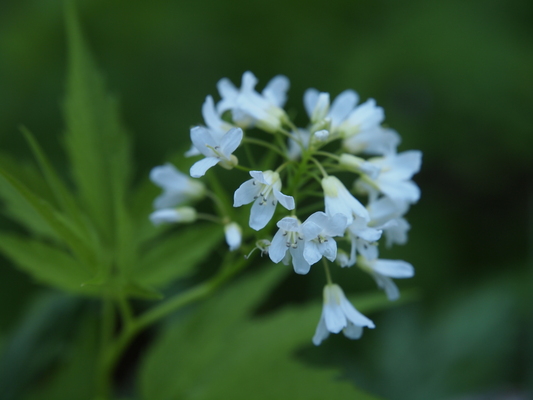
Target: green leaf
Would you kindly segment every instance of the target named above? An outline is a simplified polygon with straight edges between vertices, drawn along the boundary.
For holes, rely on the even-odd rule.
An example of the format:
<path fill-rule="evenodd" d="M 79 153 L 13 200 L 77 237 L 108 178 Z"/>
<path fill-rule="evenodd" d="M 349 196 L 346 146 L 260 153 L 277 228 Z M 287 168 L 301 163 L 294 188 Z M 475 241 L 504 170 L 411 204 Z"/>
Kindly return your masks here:
<path fill-rule="evenodd" d="M 216 227 L 214 229 L 212 225 L 202 225 L 198 226 L 190 226 L 186 229 L 159 241 L 157 241 L 151 249 L 147 251 L 143 258 L 139 262 L 136 271 L 133 272 L 132 278 L 145 285 L 157 287 L 161 287 L 169 283 L 178 278 L 184 277 L 191 272 L 194 267 L 208 257 L 213 248 L 219 244 L 223 236 L 223 229 Z"/>
<path fill-rule="evenodd" d="M 7 216 L 13 219 L 30 231 L 37 235 L 58 240 L 58 236 L 50 225 L 24 196 L 16 188 L 9 184 L 0 184 L 0 195 L 3 201 L 5 209 L 3 211 Z M 32 165 L 24 164 L 16 160 L 8 154 L 0 154 L 0 169 L 7 172 L 18 180 L 26 183 L 33 191 L 39 197 L 47 201 L 53 201 L 53 196 L 48 186 L 43 182 L 40 172 Z"/>
<path fill-rule="evenodd" d="M 178 321 L 165 332 L 149 352 L 141 370 L 140 381 L 142 398 L 149 400 L 186 399 L 218 399 L 222 398 L 239 399 L 322 399 L 327 398 L 372 400 L 376 398 L 362 392 L 348 382 L 339 380 L 339 371 L 335 369 L 310 369 L 292 357 L 290 353 L 300 346 L 312 346 L 311 339 L 319 319 L 322 305 L 317 303 L 300 307 L 287 308 L 262 318 L 250 318 L 251 312 L 279 280 L 279 274 L 289 272 L 289 268 L 271 267 L 230 287 L 206 302 L 190 319 Z M 365 312 L 385 306 L 389 303 L 381 293 L 361 297 L 354 301 L 359 310 Z"/>
<path fill-rule="evenodd" d="M 91 273 L 86 269 L 66 251 L 40 241 L 21 237 L 13 234 L 0 234 L 0 249 L 7 257 L 11 259 L 16 266 L 31 275 L 38 281 L 57 288 L 74 293 L 85 294 L 94 294 L 98 293 L 99 288 L 89 285 L 82 285 L 93 277 Z"/>
<path fill-rule="evenodd" d="M 68 245 L 85 267 L 93 269 L 97 267 L 95 256 L 92 249 L 88 248 L 83 238 L 79 236 L 80 232 L 73 223 L 62 215 L 47 202 L 36 195 L 21 182 L 9 174 L 0 167 L 0 177 L 3 178 L 4 182 L 17 192 L 49 226 L 55 232 L 56 237 L 60 238 Z"/>
<path fill-rule="evenodd" d="M 116 239 L 117 219 L 115 206 L 124 202 L 130 178 L 130 142 L 120 119 L 116 100 L 107 94 L 104 83 L 84 42 L 76 16 L 72 1 L 66 1 L 66 22 L 69 54 L 67 89 L 64 112 L 67 128 L 65 139 L 75 181 L 88 214 L 94 222 L 105 242 L 111 243 Z"/>
<path fill-rule="evenodd" d="M 43 151 L 33 135 L 27 128 L 21 126 L 21 130 L 33 153 L 38 162 L 47 183 L 54 195 L 57 202 L 60 206 L 62 211 L 66 213 L 69 217 L 77 222 L 81 225 L 82 217 L 81 213 L 72 193 L 67 188 L 59 177 Z"/>
<path fill-rule="evenodd" d="M 98 348 L 98 326 L 96 318 L 86 318 L 82 320 L 76 331 L 76 336 L 72 342 L 67 344 L 66 351 L 63 351 L 62 356 L 58 363 L 48 373 L 47 379 L 40 382 L 36 385 L 34 385 L 25 400 L 93 400 L 95 395 L 94 374 L 96 373 Z"/>
<path fill-rule="evenodd" d="M 174 398 L 187 398 L 182 395 L 193 386 L 212 360 L 213 355 L 218 354 L 222 351 L 231 335 L 236 324 L 252 311 L 262 299 L 279 281 L 288 272 L 287 268 L 267 268 L 232 285 L 221 293 L 215 295 L 216 301 L 206 301 L 201 308 L 197 309 L 187 323 L 182 320 L 175 324 L 160 337 L 147 354 L 146 360 L 141 367 L 140 386 L 143 398 L 154 400 Z"/>
<path fill-rule="evenodd" d="M 73 328 L 79 321 L 78 317 L 80 309 L 79 300 L 63 295 L 46 293 L 35 298 L 20 322 L 6 341 L 0 356 L 0 398 L 4 400 L 13 400 L 20 399 L 25 392 L 31 387 L 36 378 L 43 375 L 60 355 L 64 349 L 65 343 L 69 341 Z"/>

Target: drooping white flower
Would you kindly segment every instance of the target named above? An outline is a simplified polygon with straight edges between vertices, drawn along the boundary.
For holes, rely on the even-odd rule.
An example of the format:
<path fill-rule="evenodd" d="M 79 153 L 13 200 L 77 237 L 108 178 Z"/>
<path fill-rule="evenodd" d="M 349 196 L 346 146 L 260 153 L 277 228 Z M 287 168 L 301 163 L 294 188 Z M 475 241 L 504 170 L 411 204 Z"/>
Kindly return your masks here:
<path fill-rule="evenodd" d="M 356 187 L 360 190 L 369 194 L 371 202 L 378 198 L 379 193 L 382 193 L 393 201 L 401 204 L 406 203 L 412 204 L 418 201 L 420 197 L 420 190 L 416 184 L 410 180 L 414 174 L 420 170 L 422 153 L 420 151 L 412 150 L 396 154 L 392 153 L 383 157 L 370 158 L 368 161 L 380 169 L 380 173 L 376 177 L 362 176 L 356 183 Z"/>
<path fill-rule="evenodd" d="M 301 227 L 305 238 L 305 245 L 303 255 L 306 261 L 311 265 L 319 261 L 323 256 L 331 261 L 335 260 L 337 253 L 337 245 L 333 237 L 342 236 L 346 230 L 347 222 L 347 218 L 342 214 L 337 214 L 333 216 L 329 216 L 323 212 L 315 212 L 305 220 Z"/>
<path fill-rule="evenodd" d="M 163 193 L 154 200 L 154 209 L 162 209 L 172 207 L 190 201 L 202 198 L 205 194 L 205 187 L 203 183 L 192 179 L 178 170 L 171 164 L 167 164 L 153 168 L 150 173 L 150 180 L 163 189 Z"/>
<path fill-rule="evenodd" d="M 360 255 L 357 260 L 357 265 L 372 276 L 376 282 L 379 288 L 384 290 L 389 300 L 396 300 L 400 296 L 398 288 L 391 278 L 409 278 L 414 276 L 414 268 L 410 263 L 400 260 L 389 260 L 381 259 L 369 260 Z"/>
<path fill-rule="evenodd" d="M 208 129 L 199 126 L 191 129 L 190 137 L 197 150 L 205 156 L 205 158 L 197 162 L 190 168 L 190 175 L 196 178 L 203 176 L 208 169 L 218 164 L 227 169 L 233 168 L 238 162 L 237 158 L 232 154 L 237 148 L 242 140 L 243 134 L 242 129 L 238 128 L 233 128 L 219 138 L 215 138 Z"/>
<path fill-rule="evenodd" d="M 242 238 L 242 230 L 240 226 L 235 222 L 229 222 L 224 227 L 225 234 L 225 238 L 231 252 L 232 251 L 236 250 L 241 246 Z"/>
<path fill-rule="evenodd" d="M 249 70 L 243 74 L 241 88 L 237 89 L 227 78 L 223 78 L 218 82 L 217 86 L 222 99 L 217 105 L 217 110 L 219 114 L 231 109 L 233 121 L 244 129 L 255 125 L 270 132 L 275 132 L 281 127 L 282 123 L 287 117 L 284 110 L 282 108 L 286 100 L 286 93 L 289 87 L 289 80 L 284 76 L 278 75 L 271 80 L 260 94 L 255 91 L 255 86 L 257 82 L 257 78 Z"/>
<path fill-rule="evenodd" d="M 249 224 L 252 229 L 257 230 L 264 228 L 271 219 L 273 215 L 278 202 L 287 209 L 291 210 L 295 208 L 294 197 L 281 194 L 281 180 L 279 174 L 276 172 L 268 170 L 263 172 L 259 171 L 250 171 L 251 179 L 243 183 L 234 193 L 234 202 L 233 206 L 237 207 L 254 202 L 251 210 Z"/>
<path fill-rule="evenodd" d="M 333 284 L 329 284 L 324 287 L 323 296 L 324 300 L 322 314 L 313 338 L 313 343 L 318 346 L 324 340 L 328 337 L 330 333 L 338 333 L 342 330 L 345 336 L 351 339 L 357 339 L 361 337 L 363 332 L 363 327 L 374 328 L 375 326 L 373 322 L 358 311 L 355 308 L 346 298 L 340 286 Z"/>
<path fill-rule="evenodd" d="M 345 215 L 347 219 L 347 223 L 351 224 L 355 218 L 362 218 L 369 221 L 369 215 L 366 209 L 346 188 L 339 179 L 334 176 L 328 176 L 322 179 L 322 187 L 324 191 L 325 199 L 325 208 L 328 215 L 332 216 L 338 213 Z"/>
<path fill-rule="evenodd" d="M 160 225 L 166 223 L 191 223 L 197 220 L 197 213 L 194 208 L 185 206 L 186 207 L 170 208 L 166 208 L 157 210 L 150 214 L 149 218 L 154 225 Z"/>
<path fill-rule="evenodd" d="M 304 236 L 302 232 L 300 221 L 294 217 L 285 217 L 277 223 L 279 230 L 274 236 L 269 249 L 269 257 L 274 263 L 278 263 L 285 258 L 288 251 L 292 258 L 292 262 L 295 272 L 299 274 L 307 274 L 310 269 L 310 265 L 305 259 L 303 255 L 305 245 Z"/>
<path fill-rule="evenodd" d="M 207 96 L 202 106 L 202 114 L 206 125 L 211 135 L 216 141 L 220 141 L 223 135 L 235 126 L 230 124 L 223 120 L 216 110 L 212 96 Z M 185 154 L 186 157 L 189 157 L 201 154 L 199 150 L 192 144 L 190 149 Z"/>

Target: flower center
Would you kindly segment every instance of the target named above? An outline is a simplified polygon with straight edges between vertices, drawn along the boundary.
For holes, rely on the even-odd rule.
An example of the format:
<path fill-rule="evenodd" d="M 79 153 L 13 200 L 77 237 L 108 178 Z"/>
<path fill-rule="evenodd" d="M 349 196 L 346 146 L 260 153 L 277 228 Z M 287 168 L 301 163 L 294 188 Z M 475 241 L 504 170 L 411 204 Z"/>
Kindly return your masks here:
<path fill-rule="evenodd" d="M 295 249 L 298 247 L 298 242 L 303 240 L 303 239 L 299 234 L 297 231 L 284 231 L 283 236 L 287 237 L 286 238 L 286 246 Z"/>

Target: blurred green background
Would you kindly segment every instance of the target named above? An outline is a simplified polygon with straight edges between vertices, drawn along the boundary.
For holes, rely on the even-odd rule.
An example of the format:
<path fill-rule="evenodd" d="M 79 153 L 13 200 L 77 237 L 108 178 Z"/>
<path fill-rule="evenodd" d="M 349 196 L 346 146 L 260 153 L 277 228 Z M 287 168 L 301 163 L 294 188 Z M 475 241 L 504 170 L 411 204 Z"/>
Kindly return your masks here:
<path fill-rule="evenodd" d="M 331 0 L 327 2 L 272 0 L 267 2 L 198 0 L 194 2 L 174 1 L 79 0 L 78 7 L 84 31 L 109 87 L 119 96 L 123 115 L 135 142 L 136 179 L 145 178 L 150 169 L 189 147 L 189 127 L 202 123 L 201 105 L 207 94 L 217 95 L 215 83 L 224 76 L 239 84 L 243 71 L 252 70 L 260 80 L 259 89 L 275 74 L 286 74 L 292 82 L 287 106 L 302 126 L 306 121 L 301 98 L 309 86 L 335 95 L 348 88 L 356 89 L 363 100 L 372 96 L 385 110 L 387 123 L 402 135 L 400 150 L 419 149 L 424 153 L 422 172 L 414 178 L 422 190 L 422 199 L 407 215 L 412 228 L 408 245 L 384 253 L 384 257 L 405 259 L 414 265 L 418 275 L 409 282 L 400 282 L 401 289 L 418 288 L 418 301 L 371 316 L 378 327 L 354 343 L 336 335 L 317 348 L 311 346 L 297 350 L 293 356 L 308 364 L 341 366 L 345 378 L 386 399 L 476 399 L 533 398 L 533 290 L 533 2 L 524 0 L 374 1 Z M 67 168 L 61 140 L 62 129 L 61 104 L 65 81 L 66 49 L 61 0 L 3 0 L 0 4 L 0 149 L 22 159 L 32 159 L 17 126 L 23 124 L 33 131 L 60 169 Z M 30 302 L 45 289 L 3 261 L 0 265 L 0 344 L 16 327 Z M 319 297 L 324 278 L 318 272 L 307 279 L 293 276 L 281 288 L 275 306 Z M 348 293 L 373 289 L 374 282 L 361 275 L 340 271 L 336 277 Z M 4 229 L 17 229 L 7 220 L 2 222 Z"/>

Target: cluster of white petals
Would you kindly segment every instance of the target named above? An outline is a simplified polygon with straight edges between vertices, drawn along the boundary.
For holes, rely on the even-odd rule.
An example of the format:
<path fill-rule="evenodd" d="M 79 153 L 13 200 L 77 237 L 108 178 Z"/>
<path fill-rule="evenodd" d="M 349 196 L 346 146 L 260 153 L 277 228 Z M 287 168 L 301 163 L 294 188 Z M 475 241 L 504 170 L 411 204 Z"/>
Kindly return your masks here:
<path fill-rule="evenodd" d="M 247 258 L 257 249 L 275 263 L 291 264 L 296 274 L 307 275 L 312 266 L 322 261 L 328 279 L 323 294 L 323 311 L 312 342 L 318 345 L 332 333 L 343 332 L 346 337 L 354 339 L 361 337 L 364 327 L 374 328 L 374 324 L 349 302 L 340 287 L 332 282 L 330 267 L 336 264 L 364 271 L 370 275 L 390 300 L 395 300 L 401 295 L 393 279 L 414 277 L 414 267 L 406 261 L 380 259 L 379 241 L 384 240 L 387 247 L 406 244 L 410 226 L 405 216 L 411 206 L 420 199 L 420 190 L 411 178 L 420 170 L 422 153 L 416 150 L 397 152 L 401 135 L 384 125 L 385 113 L 373 98 L 360 102 L 359 96 L 354 90 L 345 90 L 331 102 L 329 93 L 309 88 L 302 99 L 310 122 L 307 126 L 297 127 L 283 108 L 286 102 L 289 80 L 281 74 L 270 80 L 261 92 L 256 90 L 257 79 L 249 70 L 243 74 L 240 87 L 235 86 L 229 79 L 223 78 L 217 84 L 220 100 L 207 96 L 202 106 L 203 126 L 193 127 L 190 131 L 192 146 L 185 156 L 201 156 L 190 168 L 190 177 L 200 178 L 217 165 L 227 170 L 237 169 L 238 180 L 231 180 L 233 201 L 220 195 L 224 185 L 214 184 L 217 189 L 208 193 L 200 180 L 193 180 L 169 165 L 154 168 L 150 179 L 164 190 L 154 203 L 155 211 L 150 217 L 154 224 L 169 222 L 192 222 L 202 218 L 217 223 L 223 228 L 229 251 L 240 253 Z M 214 202 L 218 215 L 201 214 L 186 204 L 203 197 L 207 193 Z M 241 165 L 235 153 L 252 165 Z M 262 152 L 251 151 L 249 146 L 262 146 Z M 316 197 L 322 198 L 324 207 L 316 206 Z M 231 209 L 251 205 L 245 212 Z M 242 142 L 248 146 L 243 150 L 238 149 Z M 259 137 L 253 137 L 257 130 L 263 131 Z"/>

